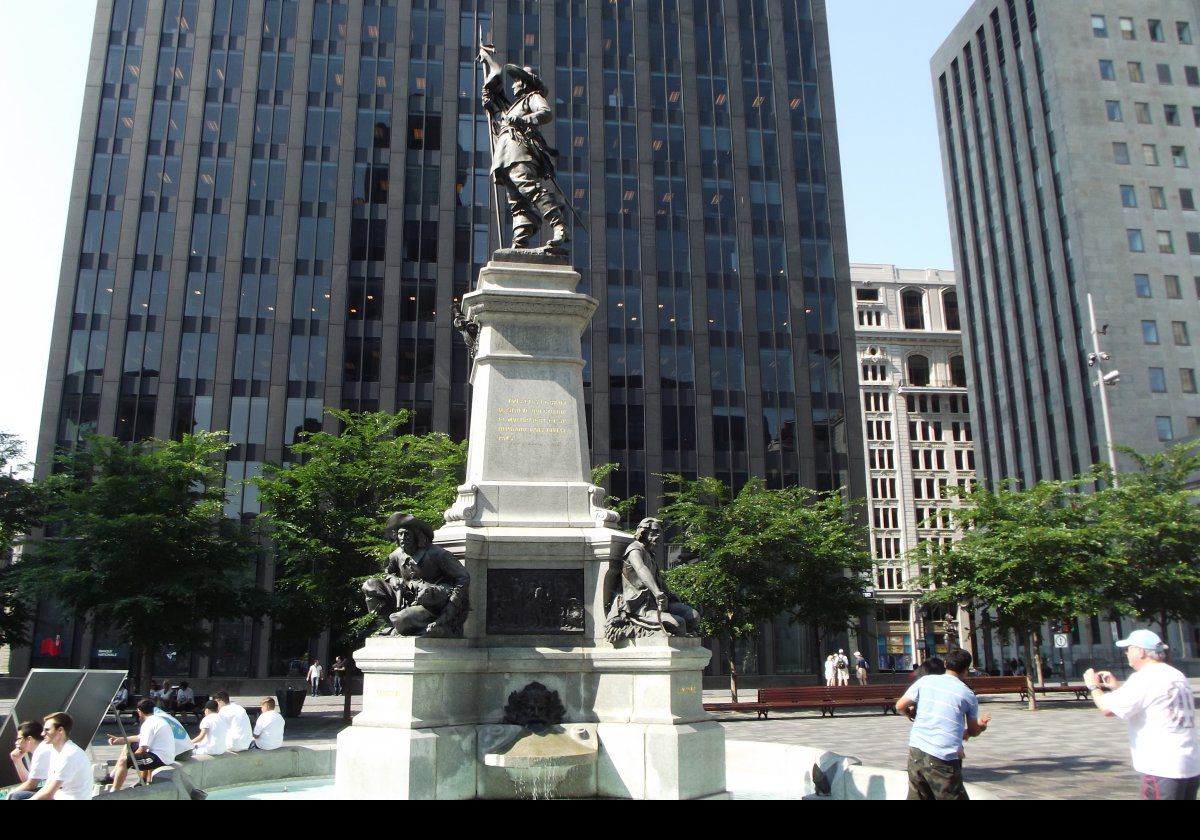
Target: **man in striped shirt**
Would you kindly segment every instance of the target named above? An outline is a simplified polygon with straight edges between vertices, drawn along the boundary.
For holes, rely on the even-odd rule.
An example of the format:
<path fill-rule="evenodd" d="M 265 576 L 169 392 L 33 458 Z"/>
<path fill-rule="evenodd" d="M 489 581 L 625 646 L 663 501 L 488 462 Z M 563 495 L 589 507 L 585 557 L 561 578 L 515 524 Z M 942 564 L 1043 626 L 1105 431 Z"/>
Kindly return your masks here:
<path fill-rule="evenodd" d="M 964 739 L 981 734 L 987 727 L 990 717 L 987 713 L 980 715 L 977 698 L 962 680 L 971 666 L 972 658 L 968 651 L 957 649 L 948 653 L 945 659 L 946 673 L 925 676 L 914 682 L 896 703 L 897 712 L 906 713 L 915 706 L 917 711 L 909 742 L 910 749 L 908 767 L 909 784 L 908 799 L 933 800 L 969 799 L 962 780 L 961 747 Z"/>

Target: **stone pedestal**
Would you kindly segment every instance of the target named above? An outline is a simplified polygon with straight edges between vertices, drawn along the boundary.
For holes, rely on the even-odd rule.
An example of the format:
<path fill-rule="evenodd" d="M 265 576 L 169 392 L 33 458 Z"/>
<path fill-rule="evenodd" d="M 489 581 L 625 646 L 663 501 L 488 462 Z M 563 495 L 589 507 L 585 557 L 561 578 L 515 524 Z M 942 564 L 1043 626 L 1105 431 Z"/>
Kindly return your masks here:
<path fill-rule="evenodd" d="M 362 712 L 338 740 L 337 788 L 340 796 L 447 799 L 516 795 L 512 781 L 480 759 L 511 694 L 536 681 L 557 692 L 567 710 L 564 726 L 592 726 L 600 746 L 593 766 L 572 768 L 558 795 L 672 799 L 720 796 L 725 791 L 723 731 L 702 709 L 701 674 L 710 656 L 697 639 L 647 637 L 615 647 L 604 639 L 604 579 L 612 561 L 618 562 L 631 537 L 615 528 L 616 515 L 602 507 L 603 491 L 591 485 L 584 408 L 580 336 L 597 306 L 593 299 L 575 291 L 580 276 L 567 264 L 492 261 L 481 271 L 477 290 L 463 297 L 463 313 L 479 325 L 466 479 L 434 542 L 461 558 L 471 575 L 470 610 L 462 639 L 372 638 L 354 657 L 365 675 Z"/>

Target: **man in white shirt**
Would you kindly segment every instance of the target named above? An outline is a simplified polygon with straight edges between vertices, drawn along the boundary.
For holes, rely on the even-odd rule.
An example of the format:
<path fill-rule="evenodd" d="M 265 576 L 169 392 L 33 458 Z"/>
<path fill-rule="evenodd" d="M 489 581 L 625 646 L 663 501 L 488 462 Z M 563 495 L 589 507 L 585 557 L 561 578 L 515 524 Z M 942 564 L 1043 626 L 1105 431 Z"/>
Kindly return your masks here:
<path fill-rule="evenodd" d="M 16 801 L 28 799 L 32 797 L 40 784 L 48 778 L 51 759 L 54 751 L 49 742 L 43 739 L 43 721 L 28 721 L 20 724 L 14 750 L 9 754 L 21 784 L 9 792 L 8 799 Z"/>
<path fill-rule="evenodd" d="M 221 691 L 214 694 L 214 699 L 218 706 L 220 715 L 227 725 L 227 736 L 226 749 L 231 752 L 239 752 L 249 748 L 253 740 L 253 729 L 246 710 L 238 704 L 231 701 L 228 692 Z"/>
<path fill-rule="evenodd" d="M 53 799 L 58 800 L 87 800 L 92 798 L 93 783 L 90 763 L 85 752 L 68 738 L 74 720 L 66 712 L 57 712 L 45 717 L 43 735 L 54 751 L 45 785 L 30 799 L 35 800 Z"/>
<path fill-rule="evenodd" d="M 285 721 L 281 714 L 276 710 L 276 701 L 272 698 L 264 698 L 259 705 L 261 711 L 253 731 L 255 738 L 253 745 L 256 749 L 267 750 L 277 749 L 283 745 Z"/>
<path fill-rule="evenodd" d="M 1133 768 L 1143 776 L 1141 798 L 1148 800 L 1195 800 L 1200 789 L 1200 743 L 1196 734 L 1194 701 L 1189 683 L 1181 672 L 1165 663 L 1166 646 L 1157 634 L 1147 629 L 1138 629 L 1116 645 L 1125 649 L 1128 663 L 1134 672 L 1123 686 L 1110 672 L 1087 669 L 1084 679 L 1093 701 L 1106 715 L 1119 717 L 1128 724 Z"/>
<path fill-rule="evenodd" d="M 138 743 L 137 751 L 123 751 L 113 774 L 112 790 L 121 790 L 125 781 L 131 754 L 133 762 L 141 773 L 144 782 L 148 784 L 154 770 L 172 763 L 176 754 L 175 741 L 170 725 L 160 716 L 155 714 L 155 706 L 152 700 L 144 699 L 137 704 L 137 712 L 140 723 L 139 735 L 125 737 L 108 736 L 109 745 Z"/>
<path fill-rule="evenodd" d="M 195 746 L 194 755 L 203 755 L 216 756 L 224 754 L 227 750 L 228 736 L 228 726 L 219 713 L 219 708 L 216 701 L 210 700 L 204 706 L 204 716 L 200 722 L 200 732 L 192 741 Z"/>
<path fill-rule="evenodd" d="M 319 660 L 313 660 L 307 673 L 307 677 L 310 687 L 310 696 L 319 696 L 320 683 L 323 675 L 323 669 Z"/>
<path fill-rule="evenodd" d="M 849 686 L 849 661 L 843 649 L 839 649 L 835 658 L 835 670 L 836 684 L 839 686 Z"/>
<path fill-rule="evenodd" d="M 194 711 L 195 707 L 195 699 L 194 692 L 190 687 L 188 681 L 182 681 L 175 695 L 174 702 L 174 710 L 180 712 Z"/>

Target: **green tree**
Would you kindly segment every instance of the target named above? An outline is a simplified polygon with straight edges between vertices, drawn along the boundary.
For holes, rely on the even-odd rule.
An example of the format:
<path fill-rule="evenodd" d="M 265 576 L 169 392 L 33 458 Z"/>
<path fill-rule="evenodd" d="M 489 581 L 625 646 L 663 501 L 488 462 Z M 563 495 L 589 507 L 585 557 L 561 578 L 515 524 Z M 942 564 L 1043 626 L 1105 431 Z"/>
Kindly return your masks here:
<path fill-rule="evenodd" d="M 26 642 L 26 631 L 29 614 L 28 604 L 16 593 L 16 570 L 8 566 L 12 553 L 22 536 L 35 527 L 38 508 L 38 495 L 36 485 L 14 474 L 26 468 L 23 462 L 24 445 L 16 436 L 8 433 L 0 433 L 0 644 L 20 644 Z"/>
<path fill-rule="evenodd" d="M 680 534 L 676 539 L 696 560 L 666 571 L 667 583 L 678 596 L 698 610 L 703 633 L 727 640 L 731 694 L 737 699 L 737 666 L 734 652 L 736 640 L 751 636 L 761 624 L 783 615 L 825 629 L 841 629 L 866 607 L 864 573 L 870 568 L 864 532 L 853 516 L 853 507 L 840 492 L 822 493 L 799 487 L 770 490 L 754 479 L 734 496 L 727 485 L 713 477 L 690 481 L 677 475 L 665 476 L 668 500 L 659 515 Z"/>
<path fill-rule="evenodd" d="M 444 511 L 452 504 L 465 462 L 466 446 L 442 434 L 413 435 L 400 432 L 409 423 L 410 413 L 358 413 L 326 409 L 343 427 L 340 433 L 315 432 L 291 447 L 292 464 L 269 466 L 258 483 L 263 509 L 261 519 L 268 527 L 277 551 L 276 616 L 293 632 L 312 636 L 328 628 L 338 645 L 350 645 L 364 634 L 375 619 L 364 614 L 361 582 L 378 574 L 394 545 L 385 539 L 382 526 L 390 514 L 399 510 L 411 513 L 436 528 L 442 524 Z"/>
<path fill-rule="evenodd" d="M 1101 517 L 1109 524 L 1111 577 L 1107 594 L 1121 612 L 1155 620 L 1165 640 L 1170 622 L 1193 621 L 1200 617 L 1200 508 L 1197 504 L 1200 488 L 1195 482 L 1200 475 L 1200 453 L 1195 444 L 1181 444 L 1147 456 L 1123 449 L 1138 465 L 1138 470 L 1119 474 L 1119 485 L 1110 485 L 1096 496 Z"/>
<path fill-rule="evenodd" d="M 605 506 L 617 513 L 620 518 L 620 522 L 628 525 L 637 524 L 630 521 L 639 503 L 644 497 L 636 495 L 623 499 L 615 495 L 608 495 L 605 499 Z M 604 487 L 610 476 L 620 470 L 620 464 L 610 462 L 594 466 L 591 471 L 591 483 L 598 487 Z"/>
<path fill-rule="evenodd" d="M 205 650 L 212 634 L 202 622 L 259 613 L 263 601 L 245 580 L 256 554 L 256 546 L 239 523 L 222 515 L 226 499 L 220 455 L 230 446 L 222 433 L 200 433 L 175 441 L 150 441 L 128 444 L 106 437 L 91 437 L 79 450 L 59 458 L 59 470 L 42 484 L 46 508 L 41 523 L 46 536 L 30 542 L 21 562 L 14 566 L 16 590 L 27 602 L 49 598 L 76 615 L 104 625 L 129 640 L 142 680 L 150 674 L 155 652 L 169 645 L 181 650 Z"/>
<path fill-rule="evenodd" d="M 1041 657 L 1037 652 L 1039 628 L 1045 623 L 1080 614 L 1090 615 L 1111 606 L 1102 593 L 1110 572 L 1108 564 L 1108 530 L 1092 498 L 1079 492 L 1104 476 L 1099 473 L 1070 481 L 1044 481 L 1022 490 L 1012 481 L 994 491 L 981 487 L 964 497 L 969 506 L 955 512 L 956 520 L 967 529 L 962 539 L 950 546 L 921 545 L 919 562 L 930 565 L 929 581 L 934 587 L 922 600 L 944 606 L 977 601 L 997 611 L 1001 626 L 1011 628 L 1024 644 L 1030 684 L 1030 708 L 1037 708 L 1032 688 L 1034 672 L 1041 682 Z"/>

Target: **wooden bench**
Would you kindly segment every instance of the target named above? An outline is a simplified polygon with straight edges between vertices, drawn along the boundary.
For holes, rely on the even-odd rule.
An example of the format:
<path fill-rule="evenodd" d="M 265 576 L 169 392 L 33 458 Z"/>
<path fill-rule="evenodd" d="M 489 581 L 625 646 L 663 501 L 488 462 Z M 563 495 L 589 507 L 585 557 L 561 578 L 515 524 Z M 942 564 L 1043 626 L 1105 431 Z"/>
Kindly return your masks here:
<path fill-rule="evenodd" d="M 885 715 L 889 712 L 895 713 L 894 705 L 906 687 L 901 685 L 869 685 L 865 686 L 805 686 L 758 689 L 757 701 L 733 703 L 707 703 L 703 705 L 707 712 L 755 712 L 759 719 L 767 719 L 771 710 L 818 709 L 822 716 L 833 716 L 836 708 L 878 707 Z"/>
<path fill-rule="evenodd" d="M 1014 693 L 1019 695 L 1022 700 L 1028 699 L 1028 691 L 1026 678 L 1022 676 L 1009 676 L 1007 677 L 974 677 L 968 678 L 963 682 L 977 695 L 1010 694 Z"/>
<path fill-rule="evenodd" d="M 1035 691 L 1040 694 L 1063 693 L 1069 693 L 1074 695 L 1073 699 L 1080 700 L 1090 700 L 1090 690 L 1084 685 L 1045 685 L 1043 686 L 1035 686 Z"/>

